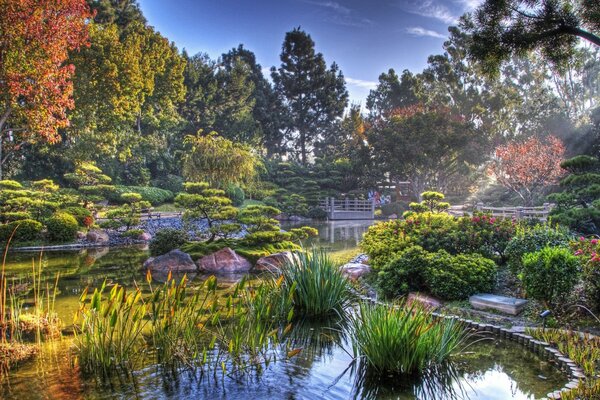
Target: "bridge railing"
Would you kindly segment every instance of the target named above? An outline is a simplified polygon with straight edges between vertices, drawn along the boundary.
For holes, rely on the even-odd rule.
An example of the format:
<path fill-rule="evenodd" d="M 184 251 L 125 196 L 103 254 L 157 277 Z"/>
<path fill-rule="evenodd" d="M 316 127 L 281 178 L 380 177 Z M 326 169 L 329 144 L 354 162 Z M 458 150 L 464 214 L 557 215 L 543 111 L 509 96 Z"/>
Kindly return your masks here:
<path fill-rule="evenodd" d="M 319 202 L 319 207 L 326 211 L 329 219 L 333 220 L 338 219 L 373 219 L 375 206 L 373 200 L 343 199 L 327 198 Z"/>
<path fill-rule="evenodd" d="M 513 218 L 518 220 L 523 219 L 537 219 L 545 222 L 554 205 L 549 203 L 544 203 L 544 205 L 537 207 L 496 207 L 486 206 L 482 203 L 477 203 L 473 208 L 462 205 L 456 206 L 451 206 L 448 213 L 455 215 L 461 215 L 465 213 L 471 214 L 471 210 L 486 213 L 496 217 Z"/>

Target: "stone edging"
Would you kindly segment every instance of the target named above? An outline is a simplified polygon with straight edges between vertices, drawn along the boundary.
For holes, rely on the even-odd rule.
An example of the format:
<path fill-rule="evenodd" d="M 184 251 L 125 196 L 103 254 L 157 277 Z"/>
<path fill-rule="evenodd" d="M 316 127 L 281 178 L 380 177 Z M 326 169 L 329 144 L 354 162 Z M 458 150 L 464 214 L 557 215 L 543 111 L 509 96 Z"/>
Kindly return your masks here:
<path fill-rule="evenodd" d="M 437 318 L 451 319 L 462 323 L 469 329 L 481 332 L 488 332 L 501 338 L 514 341 L 531 351 L 548 360 L 554 361 L 560 370 L 568 374 L 570 380 L 563 388 L 549 393 L 540 400 L 561 399 L 563 394 L 577 388 L 581 380 L 585 380 L 586 376 L 581 368 L 577 366 L 575 362 L 546 342 L 535 340 L 532 336 L 501 327 L 490 324 L 480 323 L 474 321 L 451 315 L 447 315 L 432 311 L 431 315 Z M 371 302 L 376 304 L 390 306 L 390 304 L 378 300 L 361 294 L 356 291 L 354 292 L 360 299 Z"/>

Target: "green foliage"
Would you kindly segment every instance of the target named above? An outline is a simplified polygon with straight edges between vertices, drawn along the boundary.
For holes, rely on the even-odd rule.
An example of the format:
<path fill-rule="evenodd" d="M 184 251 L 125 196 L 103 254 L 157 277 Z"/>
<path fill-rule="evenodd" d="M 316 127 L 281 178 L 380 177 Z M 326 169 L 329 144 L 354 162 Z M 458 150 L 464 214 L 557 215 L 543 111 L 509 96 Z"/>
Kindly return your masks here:
<path fill-rule="evenodd" d="M 23 187 L 19 182 L 12 180 L 0 180 L 0 189 L 4 191 L 5 190 L 19 190 L 23 189 Z"/>
<path fill-rule="evenodd" d="M 319 207 L 313 207 L 308 210 L 307 216 L 312 219 L 317 220 L 323 220 L 327 219 L 327 212 L 321 208 Z"/>
<path fill-rule="evenodd" d="M 306 317 L 325 317 L 336 313 L 341 314 L 346 307 L 350 305 L 352 294 L 349 283 L 334 264 L 324 251 L 313 249 L 312 252 L 295 252 L 292 258 L 293 261 L 287 263 L 282 270 L 287 289 L 295 285 L 294 298 L 294 307 Z"/>
<path fill-rule="evenodd" d="M 385 297 L 392 298 L 404 295 L 411 291 L 426 291 L 440 298 L 450 300 L 457 300 L 464 299 L 475 293 L 490 291 L 494 287 L 496 266 L 493 261 L 485 258 L 478 254 L 467 254 L 451 255 L 443 250 L 430 253 L 417 246 L 413 246 L 399 253 L 393 258 L 378 272 L 377 281 L 377 287 Z"/>
<path fill-rule="evenodd" d="M 4 224 L 0 224 L 0 243 L 6 243 L 14 231 L 13 241 L 31 241 L 39 239 L 43 226 L 40 222 L 29 219 L 23 219 Z"/>
<path fill-rule="evenodd" d="M 446 211 L 450 207 L 449 203 L 440 201 L 446 197 L 442 193 L 431 191 L 427 191 L 420 194 L 423 200 L 419 203 L 410 203 L 409 206 L 412 211 L 417 213 L 432 212 L 442 212 Z"/>
<path fill-rule="evenodd" d="M 53 242 L 68 242 L 74 239 L 79 227 L 77 220 L 74 216 L 66 212 L 57 212 L 47 220 L 46 225 L 49 240 Z"/>
<path fill-rule="evenodd" d="M 372 225 L 364 235 L 360 244 L 361 248 L 369 257 L 370 265 L 376 270 L 383 268 L 395 254 L 405 249 L 413 244 L 410 237 L 405 234 L 404 229 L 406 222 L 399 220 L 390 220 Z"/>
<path fill-rule="evenodd" d="M 244 190 L 240 187 L 236 185 L 228 185 L 226 191 L 225 190 L 227 197 L 229 197 L 232 201 L 232 202 L 235 207 L 239 207 L 243 204 L 245 199 L 245 195 Z"/>
<path fill-rule="evenodd" d="M 121 199 L 128 203 L 109 210 L 106 214 L 107 221 L 101 223 L 101 227 L 118 230 L 124 227 L 126 232 L 128 231 L 134 226 L 139 224 L 141 220 L 141 211 L 150 207 L 150 203 L 142 200 L 142 196 L 138 193 L 122 193 Z"/>
<path fill-rule="evenodd" d="M 6 223 L 14 221 L 29 219 L 32 217 L 30 213 L 26 211 L 16 211 L 14 212 L 6 212 L 0 213 L 0 220 L 2 223 Z"/>
<path fill-rule="evenodd" d="M 533 226 L 520 226 L 517 230 L 515 236 L 511 239 L 506 247 L 507 264 L 514 274 L 520 274 L 523 265 L 522 262 L 523 256 L 527 253 L 532 253 L 540 250 L 545 247 L 568 247 L 569 243 L 573 236 L 567 228 L 556 226 L 556 227 L 546 224 L 537 224 Z"/>
<path fill-rule="evenodd" d="M 552 221 L 568 227 L 575 231 L 587 234 L 600 234 L 600 164 L 596 158 L 582 155 L 565 161 L 560 165 L 570 173 L 560 181 L 560 185 L 564 190 L 559 193 L 552 194 L 547 198 L 557 204 L 552 211 L 550 215 Z"/>
<path fill-rule="evenodd" d="M 152 185 L 161 189 L 169 191 L 175 194 L 183 191 L 183 185 L 184 181 L 183 177 L 176 175 L 168 174 L 168 175 L 160 177 L 152 181 Z"/>
<path fill-rule="evenodd" d="M 80 227 L 89 227 L 89 218 L 93 218 L 92 213 L 89 209 L 79 206 L 72 206 L 70 207 L 66 207 L 59 210 L 59 211 L 67 213 L 75 217 Z"/>
<path fill-rule="evenodd" d="M 171 201 L 175 198 L 173 192 L 155 187 L 133 186 L 127 186 L 117 185 L 114 190 L 107 195 L 107 199 L 112 203 L 120 204 L 127 201 L 121 196 L 126 193 L 135 193 L 140 195 L 142 200 L 150 203 L 153 205 L 160 205 Z"/>
<path fill-rule="evenodd" d="M 542 249 L 532 253 L 528 253 L 523 256 L 523 269 L 520 276 L 527 294 L 530 297 L 544 302 L 547 306 L 554 305 L 559 301 L 570 295 L 573 288 L 579 278 L 579 271 L 580 263 L 578 258 L 572 254 L 568 248 L 545 247 Z"/>
<path fill-rule="evenodd" d="M 409 375 L 419 374 L 436 365 L 440 365 L 450 357 L 467 338 L 467 334 L 462 325 L 454 319 L 435 319 L 428 311 L 414 305 L 410 307 L 403 303 L 396 305 L 373 305 L 369 303 L 361 303 L 359 310 L 351 319 L 353 348 L 356 356 L 363 358 L 366 362 L 368 368 L 372 368 L 380 374 Z"/>
<path fill-rule="evenodd" d="M 64 174 L 64 179 L 66 180 L 76 187 L 81 194 L 84 200 L 84 206 L 88 203 L 101 201 L 114 190 L 114 186 L 111 185 L 112 179 L 103 173 L 101 169 L 96 166 L 94 162 L 81 162 L 76 164 L 75 168 L 73 172 Z"/>
<path fill-rule="evenodd" d="M 409 205 L 404 202 L 392 202 L 394 203 L 383 204 L 380 208 L 383 216 L 389 216 L 393 214 L 394 214 L 399 217 L 403 215 L 403 213 L 409 209 Z"/>
<path fill-rule="evenodd" d="M 587 239 L 581 236 L 579 239 L 570 243 L 570 246 L 575 255 L 579 257 L 582 265 L 582 281 L 585 294 L 585 302 L 589 308 L 595 311 L 600 311 L 600 241 L 596 238 Z"/>
<path fill-rule="evenodd" d="M 184 184 L 185 193 L 180 193 L 175 199 L 176 204 L 185 208 L 183 219 L 189 222 L 201 218 L 205 219 L 208 225 L 208 241 L 210 242 L 218 238 L 226 238 L 239 231 L 241 228 L 238 224 L 232 223 L 238 214 L 238 210 L 232 206 L 232 201 L 226 197 L 223 190 L 215 189 L 211 189 L 208 183 L 204 182 L 189 182 Z"/>
<path fill-rule="evenodd" d="M 296 194 L 292 194 L 284 197 L 280 203 L 281 209 L 284 213 L 289 215 L 302 216 L 307 216 L 308 212 L 308 208 L 306 200 L 303 196 Z"/>
<path fill-rule="evenodd" d="M 187 232 L 181 230 L 169 228 L 165 228 L 156 232 L 149 244 L 149 248 L 151 256 L 156 256 L 168 253 L 169 251 L 180 248 L 189 240 Z"/>

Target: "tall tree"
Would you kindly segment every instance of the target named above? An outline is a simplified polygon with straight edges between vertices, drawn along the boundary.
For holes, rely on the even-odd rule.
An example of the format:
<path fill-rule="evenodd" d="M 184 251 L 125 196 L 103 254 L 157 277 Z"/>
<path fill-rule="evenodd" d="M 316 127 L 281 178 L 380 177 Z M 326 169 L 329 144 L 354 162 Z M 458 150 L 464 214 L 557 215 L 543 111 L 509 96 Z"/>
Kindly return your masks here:
<path fill-rule="evenodd" d="M 91 16 L 89 9 L 84 0 L 66 0 L 62 1 L 44 0 L 0 0 L 0 176 L 2 180 L 2 167 L 10 153 L 2 152 L 6 140 L 18 144 L 12 148 L 17 149 L 25 143 L 38 140 L 50 142 L 56 142 L 60 140 L 58 129 L 68 126 L 67 110 L 73 108 L 72 94 L 73 90 L 72 78 L 75 68 L 67 62 L 69 51 L 78 49 L 88 44 L 88 28 L 87 21 Z"/>
<path fill-rule="evenodd" d="M 286 34 L 280 57 L 282 63 L 278 69 L 272 66 L 271 73 L 276 91 L 284 98 L 290 114 L 290 131 L 294 134 L 295 148 L 299 151 L 301 163 L 306 165 L 312 144 L 317 140 L 332 123 L 342 117 L 348 98 L 343 75 L 338 66 L 334 62 L 328 70 L 322 53 L 315 53 L 315 44 L 309 34 L 297 28 Z"/>
<path fill-rule="evenodd" d="M 382 73 L 379 77 L 379 81 L 378 85 L 375 89 L 371 90 L 367 98 L 367 107 L 372 117 L 381 117 L 399 108 L 406 107 L 417 104 L 421 101 L 423 83 L 419 76 L 416 76 L 406 69 L 399 78 L 394 69 L 389 69 L 388 73 Z"/>
<path fill-rule="evenodd" d="M 544 57 L 557 67 L 565 66 L 570 60 L 580 37 L 600 47 L 600 3 L 596 0 L 509 0 L 503 1 L 487 0 L 477 8 L 472 16 L 463 21 L 463 25 L 472 35 L 471 56 L 482 62 L 483 71 L 493 75 L 499 73 L 499 65 L 514 55 L 520 55 L 538 48 Z"/>
<path fill-rule="evenodd" d="M 124 29 L 128 27 L 132 22 L 137 22 L 145 25 L 147 22 L 141 10 L 137 1 L 133 0 L 86 0 L 93 12 L 95 12 L 94 21 L 100 24 L 116 24 L 119 28 Z"/>

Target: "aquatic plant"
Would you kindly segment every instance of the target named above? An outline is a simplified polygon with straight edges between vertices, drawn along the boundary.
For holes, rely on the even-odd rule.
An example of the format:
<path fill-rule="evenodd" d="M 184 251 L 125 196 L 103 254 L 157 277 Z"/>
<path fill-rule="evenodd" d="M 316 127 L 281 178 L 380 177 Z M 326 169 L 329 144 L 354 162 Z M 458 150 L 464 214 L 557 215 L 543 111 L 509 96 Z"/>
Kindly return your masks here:
<path fill-rule="evenodd" d="M 351 316 L 352 334 L 352 340 L 355 357 L 359 357 L 366 361 L 367 365 L 380 373 L 388 373 L 406 375 L 421 373 L 433 366 L 442 364 L 467 338 L 467 333 L 459 322 L 453 319 L 435 319 L 430 312 L 416 305 L 407 306 L 404 302 L 393 306 L 365 303 L 361 303 L 356 313 Z"/>
<path fill-rule="evenodd" d="M 336 313 L 341 314 L 346 307 L 348 307 L 353 297 L 350 284 L 323 250 L 314 249 L 310 252 L 295 252 L 292 258 L 282 269 L 286 288 L 296 285 L 293 297 L 295 307 L 301 315 L 308 317 L 324 317 Z"/>
<path fill-rule="evenodd" d="M 108 375 L 114 368 L 128 370 L 140 354 L 139 345 L 143 343 L 142 333 L 148 322 L 146 318 L 148 305 L 142 301 L 142 291 L 138 288 L 128 293 L 123 286 L 116 284 L 112 287 L 106 298 L 104 296 L 107 285 L 105 280 L 99 290 L 95 289 L 87 305 L 88 295 L 88 289 L 86 288 L 80 298 L 80 307 L 75 317 L 75 344 L 79 351 L 81 363 L 84 370 L 91 371 L 100 371 Z"/>

